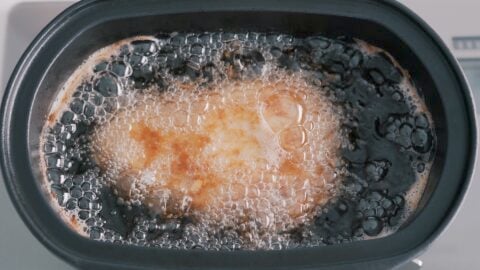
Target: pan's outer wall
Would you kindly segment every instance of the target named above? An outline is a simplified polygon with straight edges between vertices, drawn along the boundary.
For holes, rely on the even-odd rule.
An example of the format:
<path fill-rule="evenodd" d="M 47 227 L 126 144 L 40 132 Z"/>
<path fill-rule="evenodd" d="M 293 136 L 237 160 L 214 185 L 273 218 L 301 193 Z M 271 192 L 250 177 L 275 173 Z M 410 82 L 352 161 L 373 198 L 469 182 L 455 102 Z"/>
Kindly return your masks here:
<path fill-rule="evenodd" d="M 74 265 L 91 269 L 348 269 L 385 269 L 415 256 L 437 237 L 455 213 L 468 186 L 475 158 L 476 140 L 475 115 L 470 92 L 458 65 L 436 34 L 417 17 L 394 1 L 362 0 L 305 0 L 297 1 L 277 0 L 247 1 L 221 0 L 161 0 L 106 0 L 94 1 L 86 0 L 76 4 L 61 14 L 40 33 L 27 50 L 18 64 L 7 87 L 1 110 L 1 167 L 11 198 L 26 224 L 39 240 L 56 254 Z M 41 175 L 38 167 L 39 153 L 39 135 L 52 101 L 61 85 L 85 57 L 97 49 L 122 38 L 140 34 L 151 34 L 161 31 L 187 31 L 220 30 L 234 31 L 249 30 L 266 31 L 273 30 L 298 34 L 318 33 L 333 37 L 345 35 L 361 38 L 392 53 L 411 74 L 413 79 L 425 96 L 425 100 L 434 117 L 438 142 L 437 155 L 430 176 L 426 194 L 422 199 L 422 206 L 412 221 L 394 235 L 381 239 L 334 246 L 283 251 L 227 252 L 185 251 L 151 249 L 129 246 L 115 246 L 82 238 L 65 226 L 51 209 L 40 189 Z"/>

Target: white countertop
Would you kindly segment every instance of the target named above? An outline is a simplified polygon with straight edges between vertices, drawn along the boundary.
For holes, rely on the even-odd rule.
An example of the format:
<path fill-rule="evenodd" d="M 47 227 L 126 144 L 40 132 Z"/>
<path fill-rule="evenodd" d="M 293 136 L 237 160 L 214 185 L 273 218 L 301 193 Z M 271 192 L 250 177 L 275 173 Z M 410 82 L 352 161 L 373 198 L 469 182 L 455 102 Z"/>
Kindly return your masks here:
<path fill-rule="evenodd" d="M 480 257 L 478 253 L 478 248 L 480 225 L 480 216 L 477 209 L 480 204 L 480 174 L 475 174 L 469 194 L 459 213 L 449 228 L 420 259 L 424 262 L 423 270 L 465 270 L 480 269 Z M 0 88 L 2 92 L 13 68 L 21 54 L 41 28 L 52 18 L 72 2 L 67 0 L 51 1 L 30 0 L 26 2 L 15 0 L 1 0 L 0 5 L 0 64 Z M 34 238 L 20 219 L 9 199 L 3 181 L 0 180 L 0 214 L 2 218 L 0 222 L 0 269 L 36 269 L 40 270 L 73 269 L 49 252 Z M 418 13 L 449 43 L 452 35 L 480 35 L 480 18 L 478 14 L 480 10 L 480 0 L 457 0 L 453 1 L 441 0 L 404 0 L 404 2 Z"/>

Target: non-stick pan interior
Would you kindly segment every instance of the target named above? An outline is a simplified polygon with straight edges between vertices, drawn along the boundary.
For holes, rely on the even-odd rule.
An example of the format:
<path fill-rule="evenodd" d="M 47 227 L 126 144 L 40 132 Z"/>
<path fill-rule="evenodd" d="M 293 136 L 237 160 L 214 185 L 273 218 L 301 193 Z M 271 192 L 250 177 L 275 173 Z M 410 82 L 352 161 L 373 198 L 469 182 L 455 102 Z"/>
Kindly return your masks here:
<path fill-rule="evenodd" d="M 50 73 L 56 76 L 47 75 L 45 84 L 49 87 L 42 90 L 41 101 L 35 102 L 32 115 L 41 119 L 33 119 L 32 124 L 37 125 L 32 131 L 40 131 L 48 114 L 49 107 L 43 104 L 51 104 L 62 85 L 78 66 L 93 52 L 116 41 L 136 35 L 147 35 L 159 33 L 167 33 L 179 31 L 190 32 L 215 31 L 221 30 L 235 32 L 245 31 L 274 32 L 288 33 L 298 36 L 306 36 L 314 34 L 321 34 L 328 37 L 335 38 L 346 36 L 368 41 L 374 45 L 387 50 L 411 73 L 414 82 L 426 99 L 427 105 L 433 116 L 434 123 L 438 123 L 437 130 L 439 153 L 436 157 L 427 189 L 419 204 L 424 206 L 435 187 L 443 167 L 445 148 L 445 137 L 444 128 L 445 118 L 440 99 L 433 80 L 427 72 L 423 63 L 419 61 L 415 54 L 399 37 L 380 25 L 367 21 L 360 21 L 352 18 L 336 16 L 322 16 L 305 14 L 301 16 L 297 14 L 276 12 L 213 12 L 208 15 L 208 22 L 199 14 L 194 13 L 157 16 L 149 16 L 108 21 L 80 33 L 61 54 L 51 68 Z M 33 148 L 38 148 L 39 133 L 35 133 L 30 136 Z M 416 210 L 421 211 L 422 206 Z"/>

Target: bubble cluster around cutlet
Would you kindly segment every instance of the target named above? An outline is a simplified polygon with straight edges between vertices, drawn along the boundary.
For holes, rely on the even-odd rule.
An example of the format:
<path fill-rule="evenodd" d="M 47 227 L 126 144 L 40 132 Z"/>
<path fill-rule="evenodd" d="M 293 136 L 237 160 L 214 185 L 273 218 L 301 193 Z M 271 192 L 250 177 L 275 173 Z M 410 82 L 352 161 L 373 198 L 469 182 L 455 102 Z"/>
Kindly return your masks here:
<path fill-rule="evenodd" d="M 235 250 L 282 249 L 335 244 L 378 237 L 395 232 L 414 210 L 424 189 L 435 151 L 435 136 L 431 117 L 408 75 L 389 54 L 362 41 L 315 36 L 301 37 L 276 33 L 244 33 L 206 32 L 161 34 L 154 36 L 140 36 L 120 41 L 93 54 L 71 77 L 52 108 L 43 133 L 43 166 L 56 209 L 75 230 L 97 240 L 116 243 L 179 249 Z"/>

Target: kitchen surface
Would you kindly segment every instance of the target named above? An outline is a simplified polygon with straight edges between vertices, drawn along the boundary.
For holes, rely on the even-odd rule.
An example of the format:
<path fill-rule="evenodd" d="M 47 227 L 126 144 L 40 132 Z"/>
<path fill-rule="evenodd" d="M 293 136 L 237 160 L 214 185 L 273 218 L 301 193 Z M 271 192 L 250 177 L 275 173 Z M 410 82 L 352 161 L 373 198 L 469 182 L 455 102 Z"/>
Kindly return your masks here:
<path fill-rule="evenodd" d="M 416 12 L 436 30 L 447 45 L 453 50 L 455 55 L 459 60 L 469 80 L 473 90 L 477 106 L 480 106 L 480 47 L 475 46 L 476 37 L 480 37 L 480 18 L 478 14 L 480 4 L 479 0 L 458 0 L 454 1 L 440 0 L 406 0 L 401 1 Z M 461 270 L 480 269 L 480 259 L 478 255 L 478 248 L 480 220 L 478 213 L 478 205 L 480 205 L 480 174 L 477 170 L 473 177 L 471 187 L 465 201 L 456 217 L 448 228 L 419 259 L 423 262 L 421 269 L 430 270 L 447 270 L 452 269 Z M 21 54 L 39 31 L 56 15 L 73 2 L 69 1 L 36 1 L 2 0 L 0 4 L 0 68 L 0 88 L 2 92 L 15 65 Z M 62 269 L 73 269 L 51 253 L 39 243 L 26 227 L 16 212 L 9 198 L 2 179 L 0 183 L 0 213 L 2 217 L 0 227 L 0 269 L 47 269 L 51 270 Z M 469 37 L 464 39 L 465 45 L 454 45 L 453 37 Z"/>

